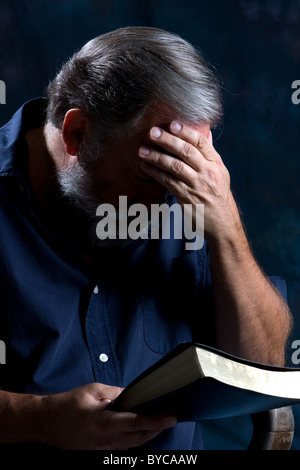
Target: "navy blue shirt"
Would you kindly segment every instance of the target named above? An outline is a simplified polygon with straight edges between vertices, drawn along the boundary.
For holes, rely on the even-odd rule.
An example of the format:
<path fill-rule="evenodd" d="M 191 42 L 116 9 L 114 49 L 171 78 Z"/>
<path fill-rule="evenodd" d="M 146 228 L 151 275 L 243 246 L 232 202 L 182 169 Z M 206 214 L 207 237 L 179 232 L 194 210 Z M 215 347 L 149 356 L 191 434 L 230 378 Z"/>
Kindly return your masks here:
<path fill-rule="evenodd" d="M 72 248 L 47 229 L 38 216 L 28 174 L 28 151 L 25 138 L 26 130 L 43 125 L 46 100 L 38 99 L 25 104 L 0 131 L 0 339 L 6 343 L 6 364 L 0 367 L 0 387 L 10 391 L 44 394 L 61 392 L 92 382 L 124 387 L 146 368 L 155 362 L 181 342 L 192 340 L 209 343 L 213 338 L 211 301 L 212 297 L 207 248 L 206 243 L 201 250 L 185 251 L 185 240 L 139 240 L 125 249 L 103 250 L 92 272 Z M 166 431 L 142 447 L 148 449 L 202 449 L 200 426 L 195 423 L 180 423 L 174 429 Z"/>

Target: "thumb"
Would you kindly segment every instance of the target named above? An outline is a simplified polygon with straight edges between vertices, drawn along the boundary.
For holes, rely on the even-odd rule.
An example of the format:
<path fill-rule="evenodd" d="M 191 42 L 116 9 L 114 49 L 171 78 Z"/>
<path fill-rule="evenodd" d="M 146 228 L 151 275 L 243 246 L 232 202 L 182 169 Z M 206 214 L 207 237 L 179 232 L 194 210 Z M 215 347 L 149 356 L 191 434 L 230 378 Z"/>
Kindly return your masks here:
<path fill-rule="evenodd" d="M 107 409 L 112 402 L 112 400 L 105 398 L 100 398 L 98 402 L 98 406 L 99 410 L 103 410 Z"/>

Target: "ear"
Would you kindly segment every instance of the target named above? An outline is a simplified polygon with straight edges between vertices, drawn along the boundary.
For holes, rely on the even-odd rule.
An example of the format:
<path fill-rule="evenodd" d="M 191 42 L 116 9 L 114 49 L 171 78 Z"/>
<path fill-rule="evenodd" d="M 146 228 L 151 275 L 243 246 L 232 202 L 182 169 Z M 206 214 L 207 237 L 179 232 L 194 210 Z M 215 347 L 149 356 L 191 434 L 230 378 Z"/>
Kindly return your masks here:
<path fill-rule="evenodd" d="M 78 154 L 83 135 L 86 133 L 87 122 L 85 117 L 81 109 L 70 109 L 65 115 L 65 116 L 62 128 L 62 137 L 65 145 L 66 151 L 69 155 L 73 156 L 77 156 Z"/>

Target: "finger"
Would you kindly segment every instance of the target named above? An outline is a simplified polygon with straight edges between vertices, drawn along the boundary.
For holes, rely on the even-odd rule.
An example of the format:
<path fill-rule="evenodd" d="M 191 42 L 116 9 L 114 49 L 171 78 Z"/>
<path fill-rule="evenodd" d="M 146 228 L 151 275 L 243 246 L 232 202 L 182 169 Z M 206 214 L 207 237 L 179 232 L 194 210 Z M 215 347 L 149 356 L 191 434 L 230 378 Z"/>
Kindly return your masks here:
<path fill-rule="evenodd" d="M 104 449 L 124 450 L 132 447 L 136 447 L 141 445 L 145 442 L 159 435 L 166 427 L 160 419 L 149 422 L 148 418 L 146 421 L 140 415 L 136 415 L 132 413 L 110 412 L 106 412 L 106 431 L 105 436 L 101 435 L 103 431 L 98 431 L 101 438 L 99 442 L 99 448 Z"/>
<path fill-rule="evenodd" d="M 161 431 L 165 429 L 171 428 L 175 426 L 177 422 L 176 418 L 172 416 L 160 416 L 146 415 L 127 412 L 115 412 L 113 419 L 117 425 L 120 424 L 122 428 L 122 431 L 130 432 L 151 431 Z"/>
<path fill-rule="evenodd" d="M 148 440 L 154 438 L 164 430 L 174 427 L 177 421 L 173 416 L 151 416 L 127 412 L 121 412 L 105 411 L 107 433 L 105 442 L 101 444 L 106 448 L 115 449 L 124 449 L 141 445 Z"/>
<path fill-rule="evenodd" d="M 188 194 L 190 190 L 194 185 L 192 184 L 187 184 L 183 181 L 179 179 L 175 176 L 168 172 L 166 172 L 158 168 L 151 164 L 145 162 L 141 162 L 140 168 L 146 175 L 150 177 L 156 181 L 164 187 L 176 197 L 183 201 L 183 195 Z"/>
<path fill-rule="evenodd" d="M 158 150 L 148 147 L 142 146 L 139 150 L 139 154 L 140 158 L 156 167 L 168 173 L 170 173 L 187 184 L 191 184 L 195 176 L 195 170 L 181 160 L 173 156 L 165 154 Z"/>
<path fill-rule="evenodd" d="M 122 388 L 118 387 L 114 387 L 103 384 L 97 383 L 92 384 L 88 385 L 89 389 L 94 397 L 100 400 L 104 398 L 110 400 L 110 401 L 114 401 L 123 390 Z"/>
<path fill-rule="evenodd" d="M 174 120 L 170 125 L 170 129 L 172 133 L 175 136 L 189 143 L 201 152 L 202 156 L 209 161 L 217 161 L 221 159 L 220 155 L 217 152 L 213 146 L 211 130 L 209 133 L 209 137 L 207 139 L 201 132 L 201 127 L 199 128 L 182 124 Z"/>
<path fill-rule="evenodd" d="M 163 431 L 161 430 L 157 431 L 143 431 L 131 433 L 124 433 L 120 434 L 120 441 L 122 444 L 122 449 L 118 445 L 117 448 L 121 450 L 128 449 L 134 447 L 138 447 L 142 445 L 148 441 L 155 438 L 156 437 Z"/>
<path fill-rule="evenodd" d="M 171 134 L 171 133 L 157 127 L 153 127 L 150 131 L 149 137 L 153 143 L 163 149 L 168 153 L 178 158 L 197 171 L 200 167 L 200 158 L 199 150 L 193 145 L 191 143 Z"/>
<path fill-rule="evenodd" d="M 137 414 L 131 417 L 131 421 L 132 429 L 127 432 L 126 439 L 130 447 L 139 446 L 152 439 L 159 435 L 162 431 L 168 429 L 172 428 L 176 425 L 177 421 L 176 417 L 170 416 L 150 416 Z M 129 444 L 131 440 L 132 444 Z"/>

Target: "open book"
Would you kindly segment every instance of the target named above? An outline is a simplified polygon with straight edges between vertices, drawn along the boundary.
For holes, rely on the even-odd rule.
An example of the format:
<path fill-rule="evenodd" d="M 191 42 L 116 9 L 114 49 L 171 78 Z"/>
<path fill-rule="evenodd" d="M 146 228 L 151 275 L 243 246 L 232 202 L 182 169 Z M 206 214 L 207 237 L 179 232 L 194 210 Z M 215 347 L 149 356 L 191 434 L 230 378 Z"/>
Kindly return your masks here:
<path fill-rule="evenodd" d="M 129 411 L 154 414 L 169 414 L 177 416 L 178 421 L 194 421 L 246 415 L 274 408 L 300 403 L 300 369 L 274 367 L 260 364 L 238 358 L 210 347 L 194 343 L 183 343 L 148 369 L 127 386 L 109 408 L 116 411 Z"/>

